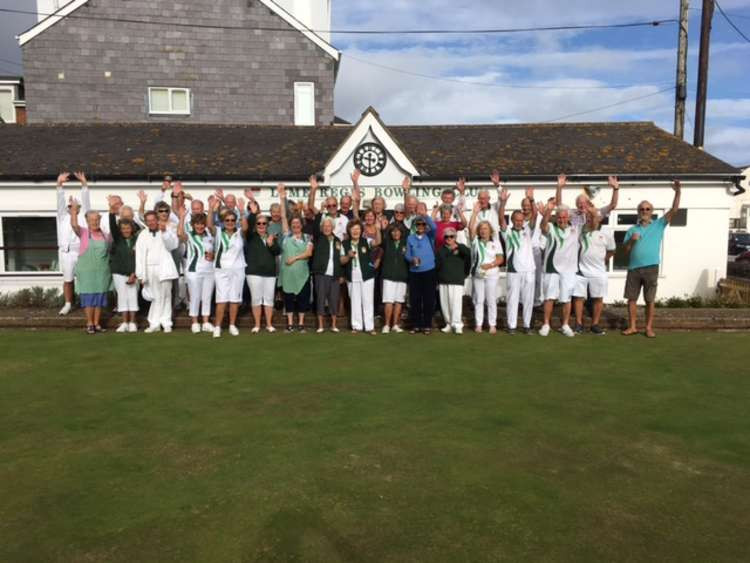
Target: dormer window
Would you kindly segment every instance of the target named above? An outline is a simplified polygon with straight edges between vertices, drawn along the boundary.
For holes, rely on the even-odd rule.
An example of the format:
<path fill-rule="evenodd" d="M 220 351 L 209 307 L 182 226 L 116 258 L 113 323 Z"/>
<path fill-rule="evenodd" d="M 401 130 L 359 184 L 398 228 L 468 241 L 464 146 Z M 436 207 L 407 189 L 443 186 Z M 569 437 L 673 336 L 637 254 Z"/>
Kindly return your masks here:
<path fill-rule="evenodd" d="M 294 123 L 298 126 L 313 126 L 316 124 L 315 117 L 315 84 L 311 82 L 294 82 Z"/>
<path fill-rule="evenodd" d="M 151 87 L 148 89 L 149 115 L 190 115 L 191 111 L 191 102 L 190 89 L 184 88 L 160 87 Z"/>

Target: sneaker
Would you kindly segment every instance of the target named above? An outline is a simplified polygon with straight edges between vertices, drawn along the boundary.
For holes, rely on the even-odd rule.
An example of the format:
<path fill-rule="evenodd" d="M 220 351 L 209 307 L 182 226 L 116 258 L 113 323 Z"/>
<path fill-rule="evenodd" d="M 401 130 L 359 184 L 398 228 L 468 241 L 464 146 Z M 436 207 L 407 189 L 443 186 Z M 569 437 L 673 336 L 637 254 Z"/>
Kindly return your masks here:
<path fill-rule="evenodd" d="M 584 330 L 584 326 L 580 324 L 576 324 L 574 330 L 575 334 L 583 334 Z"/>
<path fill-rule="evenodd" d="M 331 330 L 331 332 L 335 333 L 339 333 L 341 331 L 336 327 L 332 327 Z"/>
<path fill-rule="evenodd" d="M 526 335 L 533 335 L 534 333 L 533 329 L 530 327 L 524 327 L 523 332 Z"/>
<path fill-rule="evenodd" d="M 389 326 L 388 325 L 384 325 L 382 329 L 382 334 L 389 334 L 391 330 Z"/>
<path fill-rule="evenodd" d="M 302 333 L 306 333 L 306 329 L 304 325 L 298 325 L 298 332 L 302 334 Z"/>
<path fill-rule="evenodd" d="M 590 330 L 592 334 L 601 336 L 606 335 L 606 332 L 598 325 L 593 325 Z"/>
<path fill-rule="evenodd" d="M 275 333 L 276 331 L 276 329 L 272 326 L 269 326 L 265 328 L 268 333 Z"/>
<path fill-rule="evenodd" d="M 221 336 L 221 327 L 217 326 L 216 325 L 213 329 L 213 338 L 220 338 Z"/>
<path fill-rule="evenodd" d="M 463 331 L 462 327 L 456 327 L 454 330 L 455 334 L 460 335 L 464 334 L 463 333 Z"/>
<path fill-rule="evenodd" d="M 508 335 L 514 335 L 517 333 L 516 329 L 514 329 L 509 328 L 505 330 Z"/>
<path fill-rule="evenodd" d="M 290 334 L 293 333 L 294 333 L 294 327 L 291 325 L 287 325 L 286 330 L 285 332 Z"/>
<path fill-rule="evenodd" d="M 123 323 L 119 325 L 115 332 L 118 333 L 124 333 L 128 331 L 128 325 L 127 323 Z"/>
<path fill-rule="evenodd" d="M 131 333 L 136 333 L 138 332 L 138 328 L 135 322 L 132 322 L 128 324 L 128 332 Z"/>
<path fill-rule="evenodd" d="M 229 328 L 229 332 L 231 336 L 239 336 L 239 331 L 235 325 L 230 325 Z"/>
<path fill-rule="evenodd" d="M 481 334 L 483 331 L 481 327 L 475 327 L 474 331 L 478 334 Z"/>
<path fill-rule="evenodd" d="M 450 325 L 446 325 L 442 330 L 441 328 L 441 332 L 446 333 L 446 334 L 450 333 L 452 329 Z"/>
<path fill-rule="evenodd" d="M 563 325 L 561 329 L 561 332 L 564 336 L 569 337 L 574 337 L 575 335 L 574 331 L 571 329 L 569 325 Z"/>
<path fill-rule="evenodd" d="M 547 337 L 550 331 L 550 326 L 547 324 L 546 324 L 542 326 L 539 331 L 539 335 Z"/>
<path fill-rule="evenodd" d="M 93 325 L 89 325 L 86 329 L 86 333 L 90 335 L 94 335 L 96 334 L 96 330 L 94 326 Z"/>
<path fill-rule="evenodd" d="M 204 322 L 202 325 L 202 330 L 203 332 L 212 333 L 214 330 L 214 326 L 209 322 Z"/>
<path fill-rule="evenodd" d="M 260 327 L 253 327 L 251 330 L 251 334 L 256 334 L 260 333 Z"/>
<path fill-rule="evenodd" d="M 319 327 L 316 331 L 317 334 L 321 334 L 325 332 L 325 329 L 321 327 L 320 329 Z"/>
<path fill-rule="evenodd" d="M 395 333 L 403 333 L 404 331 L 399 325 L 395 325 L 390 329 Z"/>
<path fill-rule="evenodd" d="M 191 331 L 193 334 L 197 334 L 201 332 L 201 325 L 198 323 L 192 323 L 191 327 Z"/>
<path fill-rule="evenodd" d="M 72 307 L 71 303 L 66 302 L 59 312 L 58 315 L 63 316 L 68 315 L 71 311 Z"/>
<path fill-rule="evenodd" d="M 144 330 L 144 333 L 150 334 L 159 332 L 161 330 L 159 325 L 153 325 L 155 326 L 150 326 Z"/>
<path fill-rule="evenodd" d="M 164 327 L 163 328 L 163 332 L 169 334 L 167 333 L 171 333 L 173 329 L 172 330 L 172 326 L 166 326 Z"/>

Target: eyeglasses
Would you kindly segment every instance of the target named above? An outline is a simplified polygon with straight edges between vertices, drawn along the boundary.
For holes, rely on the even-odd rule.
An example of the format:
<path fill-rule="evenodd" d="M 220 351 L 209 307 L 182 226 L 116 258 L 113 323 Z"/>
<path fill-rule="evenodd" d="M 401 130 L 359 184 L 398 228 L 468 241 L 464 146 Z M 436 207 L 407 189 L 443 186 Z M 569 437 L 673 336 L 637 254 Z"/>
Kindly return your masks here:
<path fill-rule="evenodd" d="M 160 213 L 169 213 L 169 210 L 167 209 L 161 209 L 156 212 Z"/>
<path fill-rule="evenodd" d="M 325 208 L 335 208 L 338 206 L 335 204 L 330 204 L 325 206 L 327 207 Z"/>
<path fill-rule="evenodd" d="M 445 235 L 444 239 L 454 239 L 457 237 L 454 235 Z"/>
<path fill-rule="evenodd" d="M 265 226 L 269 223 L 265 222 L 257 222 L 256 225 L 259 226 Z"/>
<path fill-rule="evenodd" d="M 639 212 L 641 211 L 645 212 L 652 211 L 652 208 L 648 207 L 641 207 L 643 208 L 639 208 Z"/>
<path fill-rule="evenodd" d="M 236 223 L 236 220 L 234 219 L 230 219 L 228 218 L 224 220 L 224 223 Z"/>
<path fill-rule="evenodd" d="M 416 227 L 425 227 L 426 225 L 426 223 L 415 223 Z"/>

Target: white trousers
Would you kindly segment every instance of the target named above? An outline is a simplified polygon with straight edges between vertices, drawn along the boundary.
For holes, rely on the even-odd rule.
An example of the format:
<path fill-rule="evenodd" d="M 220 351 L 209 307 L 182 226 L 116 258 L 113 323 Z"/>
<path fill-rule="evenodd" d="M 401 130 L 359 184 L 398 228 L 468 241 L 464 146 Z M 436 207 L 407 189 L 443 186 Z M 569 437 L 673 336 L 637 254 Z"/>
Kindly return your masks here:
<path fill-rule="evenodd" d="M 117 274 L 112 275 L 117 297 L 118 312 L 136 312 L 139 310 L 138 301 L 138 284 L 137 282 L 130 285 L 127 284 L 128 276 Z"/>
<path fill-rule="evenodd" d="M 524 328 L 530 328 L 533 312 L 535 298 L 536 276 L 536 272 L 511 273 L 510 271 L 507 275 L 507 324 L 509 329 L 515 330 L 517 327 L 517 323 L 519 303 L 523 306 L 523 324 Z"/>
<path fill-rule="evenodd" d="M 475 322 L 477 327 L 482 327 L 484 320 L 484 308 L 487 307 L 487 319 L 490 328 L 496 327 L 497 321 L 497 292 L 498 278 L 480 278 L 474 277 L 472 281 L 473 291 L 473 302 L 475 309 Z"/>
<path fill-rule="evenodd" d="M 364 330 L 369 332 L 374 330 L 374 279 L 361 282 L 348 282 L 347 285 L 349 293 L 351 305 L 351 325 L 353 330 L 361 331 Z"/>
<path fill-rule="evenodd" d="M 464 290 L 464 285 L 455 285 L 439 284 L 439 294 L 441 310 L 444 319 L 447 325 L 455 329 L 463 329 L 462 314 L 462 309 Z"/>
<path fill-rule="evenodd" d="M 160 267 L 155 265 L 153 266 L 149 265 L 147 269 L 147 282 L 153 298 L 149 310 L 148 317 L 149 327 L 155 327 L 161 325 L 163 328 L 172 327 L 172 292 L 173 280 L 160 281 L 159 276 Z"/>
<path fill-rule="evenodd" d="M 209 316 L 211 312 L 211 306 L 215 282 L 214 271 L 204 273 L 192 272 L 187 272 L 185 275 L 189 293 L 189 315 L 192 317 L 198 317 L 199 313 L 205 317 Z"/>

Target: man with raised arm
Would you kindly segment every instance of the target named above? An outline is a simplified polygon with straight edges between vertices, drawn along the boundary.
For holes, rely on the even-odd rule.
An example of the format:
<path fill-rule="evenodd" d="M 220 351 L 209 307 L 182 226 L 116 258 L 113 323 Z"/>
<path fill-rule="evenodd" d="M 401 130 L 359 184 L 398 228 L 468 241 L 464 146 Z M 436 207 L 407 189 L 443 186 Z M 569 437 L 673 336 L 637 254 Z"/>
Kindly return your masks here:
<path fill-rule="evenodd" d="M 575 209 L 571 210 L 570 217 L 570 224 L 580 228 L 587 222 L 587 210 L 591 201 L 587 195 L 582 193 L 577 196 L 575 202 Z M 612 198 L 610 204 L 598 209 L 600 215 L 602 220 L 606 219 L 618 205 L 619 191 L 619 182 L 617 176 L 609 176 L 608 180 L 608 184 L 612 191 Z M 556 196 L 556 204 L 559 205 L 563 204 L 562 197 L 563 190 L 567 184 L 567 176 L 562 172 L 558 177 Z"/>
<path fill-rule="evenodd" d="M 626 253 L 629 260 L 624 296 L 628 303 L 629 327 L 622 333 L 627 336 L 637 334 L 637 301 L 642 288 L 646 307 L 646 336 L 652 339 L 656 336 L 653 329 L 654 310 L 658 281 L 662 242 L 666 228 L 672 221 L 680 206 L 681 190 L 681 182 L 676 179 L 673 183 L 674 197 L 671 208 L 659 219 L 653 220 L 653 205 L 647 201 L 642 201 L 638 206 L 638 224 L 628 230 L 624 240 Z"/>
<path fill-rule="evenodd" d="M 313 240 L 317 240 L 321 234 L 321 223 L 327 218 L 333 222 L 334 226 L 334 235 L 340 240 L 346 237 L 346 228 L 349 221 L 348 217 L 340 212 L 337 199 L 332 196 L 326 197 L 323 209 L 318 209 L 315 204 L 316 196 L 319 189 L 318 179 L 314 174 L 309 177 L 310 188 L 308 198 L 308 209 L 312 212 L 314 216 L 312 232 Z M 361 173 L 355 169 L 351 176 L 353 187 L 358 189 L 358 183 Z"/>
<path fill-rule="evenodd" d="M 57 179 L 57 234 L 60 266 L 63 276 L 63 291 L 65 302 L 58 315 L 66 315 L 70 313 L 74 294 L 75 267 L 78 261 L 81 242 L 78 236 L 71 227 L 70 208 L 69 202 L 65 195 L 63 185 L 69 180 L 70 174 L 66 172 L 60 174 Z M 74 176 L 81 183 L 80 206 L 84 216 L 91 210 L 90 195 L 86 178 L 84 172 L 75 172 Z"/>
<path fill-rule="evenodd" d="M 511 194 L 506 188 L 500 194 L 500 207 L 499 212 L 500 232 L 506 249 L 507 283 L 507 322 L 509 334 L 515 334 L 517 327 L 518 308 L 520 303 L 523 310 L 523 324 L 525 334 L 532 334 L 531 326 L 535 296 L 536 264 L 533 250 L 538 246 L 539 230 L 537 224 L 537 210 L 534 200 L 534 192 L 533 188 L 527 188 L 524 201 L 528 201 L 531 205 L 531 212 L 527 221 L 522 210 L 516 210 L 511 215 L 511 226 L 506 222 L 505 215 L 506 206 Z"/>

